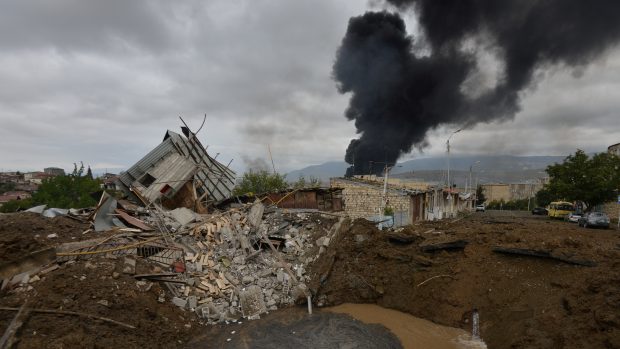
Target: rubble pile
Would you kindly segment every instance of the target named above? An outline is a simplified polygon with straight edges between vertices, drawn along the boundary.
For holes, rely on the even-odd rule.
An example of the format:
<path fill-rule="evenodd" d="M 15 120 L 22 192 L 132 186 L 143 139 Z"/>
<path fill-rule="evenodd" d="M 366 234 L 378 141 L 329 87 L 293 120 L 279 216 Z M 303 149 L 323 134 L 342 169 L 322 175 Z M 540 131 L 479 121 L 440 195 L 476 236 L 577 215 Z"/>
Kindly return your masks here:
<path fill-rule="evenodd" d="M 123 267 L 109 276 L 115 280 L 121 275 L 132 277 L 138 290 L 149 290 L 155 283 L 160 285 L 157 298 L 160 303 L 170 302 L 182 309 L 196 314 L 200 322 L 210 324 L 259 318 L 262 314 L 295 304 L 304 304 L 311 295 L 307 286 L 311 280 L 307 272 L 309 264 L 313 263 L 328 250 L 344 218 L 338 214 L 311 210 L 295 210 L 266 206 L 259 200 L 249 204 L 236 204 L 227 210 L 208 214 L 199 214 L 185 207 L 167 210 L 155 204 L 140 207 L 104 194 L 98 206 L 89 213 L 69 217 L 71 222 L 78 217 L 82 225 L 77 234 L 79 238 L 64 236 L 52 239 L 62 243 L 17 259 L 0 267 L 0 277 L 3 281 L 1 290 L 10 289 L 13 293 L 29 292 L 33 290 L 30 284 L 50 265 L 56 267 L 81 261 L 86 263 L 86 267 L 103 265 L 103 260 L 118 260 Z M 136 260 L 143 260 L 147 269 L 136 272 Z"/>
<path fill-rule="evenodd" d="M 165 212 L 166 227 L 176 236 L 177 245 L 184 250 L 183 260 L 174 264 L 174 272 L 184 272 L 185 278 L 184 283 L 167 283 L 174 296 L 172 302 L 181 308 L 193 311 L 209 323 L 236 321 L 241 318 L 256 319 L 263 313 L 306 300 L 309 295 L 306 285 L 309 280 L 306 270 L 307 265 L 317 259 L 328 247 L 339 226 L 338 218 L 323 218 L 320 213 L 306 213 L 286 212 L 274 207 L 266 208 L 260 201 L 212 215 L 198 215 L 189 210 L 182 213 L 183 219 L 179 219 L 179 212 Z"/>

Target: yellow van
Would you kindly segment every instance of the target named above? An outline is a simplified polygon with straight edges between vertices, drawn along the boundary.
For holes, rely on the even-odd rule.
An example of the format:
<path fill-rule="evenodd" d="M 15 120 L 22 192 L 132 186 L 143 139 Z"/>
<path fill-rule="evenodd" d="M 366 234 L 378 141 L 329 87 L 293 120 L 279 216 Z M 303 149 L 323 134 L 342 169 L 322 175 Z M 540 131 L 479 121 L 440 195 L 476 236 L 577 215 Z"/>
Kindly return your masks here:
<path fill-rule="evenodd" d="M 557 202 L 551 202 L 548 207 L 548 216 L 554 218 L 565 218 L 566 216 L 574 211 L 574 207 L 572 203 L 568 202 L 559 201 Z"/>

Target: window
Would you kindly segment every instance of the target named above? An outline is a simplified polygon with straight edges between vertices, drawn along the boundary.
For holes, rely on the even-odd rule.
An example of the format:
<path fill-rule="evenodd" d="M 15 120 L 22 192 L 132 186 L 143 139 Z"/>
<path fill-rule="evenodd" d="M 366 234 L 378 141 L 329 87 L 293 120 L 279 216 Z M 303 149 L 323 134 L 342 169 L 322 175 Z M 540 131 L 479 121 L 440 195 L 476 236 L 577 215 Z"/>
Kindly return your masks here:
<path fill-rule="evenodd" d="M 156 178 L 155 178 L 148 173 L 145 173 L 139 180 L 139 181 L 143 186 L 147 188 L 149 187 L 155 182 Z"/>
<path fill-rule="evenodd" d="M 165 194 L 163 195 L 168 195 L 170 191 L 171 192 L 172 191 L 172 187 L 167 184 L 165 184 L 160 191 L 160 193 Z"/>

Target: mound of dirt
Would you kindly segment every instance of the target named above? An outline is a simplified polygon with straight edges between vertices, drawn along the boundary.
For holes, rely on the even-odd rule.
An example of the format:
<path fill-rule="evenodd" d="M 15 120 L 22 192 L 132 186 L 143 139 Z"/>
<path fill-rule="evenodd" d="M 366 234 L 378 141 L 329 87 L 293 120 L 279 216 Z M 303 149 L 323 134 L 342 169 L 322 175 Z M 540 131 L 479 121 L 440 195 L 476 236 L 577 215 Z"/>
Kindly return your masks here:
<path fill-rule="evenodd" d="M 617 231 L 584 229 L 568 223 L 506 212 L 486 212 L 455 221 L 427 222 L 399 231 L 397 241 L 390 237 L 390 233 L 378 231 L 371 223 L 360 220 L 344 224 L 325 255 L 312 266 L 310 287 L 318 305 L 335 305 L 347 302 L 372 303 L 399 310 L 445 325 L 471 330 L 471 315 L 474 308 L 479 310 L 482 337 L 490 348 L 620 348 L 620 237 Z M 550 255 L 594 262 L 594 267 L 574 265 L 559 260 L 529 256 L 514 256 L 492 252 L 496 246 L 547 251 Z M 423 249 L 422 246 L 462 246 L 454 249 Z"/>
<path fill-rule="evenodd" d="M 5 262 L 16 260 L 32 252 L 56 245 L 63 242 L 78 241 L 84 239 L 90 239 L 93 235 L 81 234 L 89 228 L 89 223 L 84 223 L 62 216 L 52 218 L 48 218 L 36 213 L 25 213 L 4 214 L 0 215 L 0 261 Z M 56 236 L 48 238 L 50 234 L 54 234 Z"/>
<path fill-rule="evenodd" d="M 84 317 L 49 314 L 31 313 L 18 334 L 18 348 L 181 348 L 198 325 L 193 314 L 182 311 L 171 303 L 168 296 L 162 304 L 157 300 L 163 291 L 157 283 L 137 282 L 132 276 L 122 273 L 123 260 L 101 259 L 64 263 L 60 268 L 42 276 L 40 280 L 29 284 L 29 290 L 24 289 L 11 292 L 0 299 L 0 305 L 6 307 L 19 307 L 27 301 L 30 308 L 37 308 L 74 311 L 104 317 L 136 327 L 132 329 Z M 0 328 L 6 329 L 16 312 L 0 311 Z M 138 259 L 137 273 L 148 273 L 153 272 L 150 266 Z"/>

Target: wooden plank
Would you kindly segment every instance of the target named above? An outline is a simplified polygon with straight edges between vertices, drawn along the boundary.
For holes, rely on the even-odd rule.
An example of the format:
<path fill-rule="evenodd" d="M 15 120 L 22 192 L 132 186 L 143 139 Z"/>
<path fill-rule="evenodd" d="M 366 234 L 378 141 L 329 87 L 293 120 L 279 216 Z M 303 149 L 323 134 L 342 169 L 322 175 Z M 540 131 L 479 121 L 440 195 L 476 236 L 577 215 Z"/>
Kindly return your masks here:
<path fill-rule="evenodd" d="M 136 218 L 131 216 L 125 212 L 119 209 L 115 209 L 115 212 L 120 215 L 120 216 L 124 221 L 130 225 L 140 229 L 144 231 L 153 231 L 154 229 L 146 224 L 140 220 Z"/>
<path fill-rule="evenodd" d="M 30 311 L 26 307 L 26 303 L 24 303 L 19 309 L 17 313 L 9 325 L 4 334 L 0 339 L 0 349 L 9 349 L 13 346 L 16 333 L 17 333 L 25 321 Z"/>

